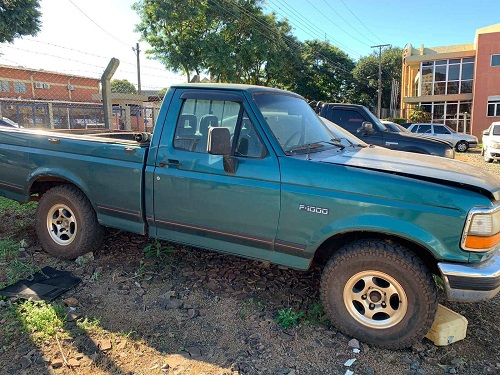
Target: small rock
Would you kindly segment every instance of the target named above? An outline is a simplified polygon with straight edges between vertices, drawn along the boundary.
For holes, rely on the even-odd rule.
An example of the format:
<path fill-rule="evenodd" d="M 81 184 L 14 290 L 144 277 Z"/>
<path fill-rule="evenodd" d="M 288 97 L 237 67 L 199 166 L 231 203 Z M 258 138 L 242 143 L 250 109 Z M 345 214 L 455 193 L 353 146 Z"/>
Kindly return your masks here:
<path fill-rule="evenodd" d="M 375 375 L 375 372 L 373 368 L 368 367 L 367 369 L 366 367 L 366 375 Z"/>
<path fill-rule="evenodd" d="M 196 309 L 190 309 L 189 308 L 188 313 L 189 318 L 193 319 L 194 318 L 198 317 L 200 314 L 198 310 Z"/>
<path fill-rule="evenodd" d="M 28 368 L 31 364 L 32 363 L 30 358 L 27 356 L 23 356 L 20 361 L 20 366 L 21 364 L 22 369 L 24 369 Z"/>
<path fill-rule="evenodd" d="M 461 358 L 455 358 L 450 361 L 450 363 L 451 365 L 456 366 L 460 365 L 463 362 Z"/>
<path fill-rule="evenodd" d="M 206 285 L 207 288 L 212 291 L 217 291 L 219 288 L 219 284 L 216 282 L 212 280 L 210 280 Z"/>
<path fill-rule="evenodd" d="M 66 319 L 68 322 L 72 322 L 76 320 L 80 317 L 78 314 L 74 313 L 70 313 L 68 314 L 67 315 Z"/>
<path fill-rule="evenodd" d="M 438 365 L 439 361 L 437 358 L 429 357 L 427 357 L 423 360 L 427 363 L 433 365 Z"/>
<path fill-rule="evenodd" d="M 427 375 L 426 371 L 420 368 L 418 370 L 417 368 L 416 374 L 419 375 Z"/>
<path fill-rule="evenodd" d="M 416 361 L 412 361 L 412 363 L 410 365 L 410 369 L 415 370 L 419 369 L 420 367 L 420 363 Z"/>
<path fill-rule="evenodd" d="M 63 366 L 64 362 L 60 359 L 55 359 L 51 361 L 51 364 L 52 368 L 61 368 Z"/>
<path fill-rule="evenodd" d="M 192 358 L 198 358 L 202 356 L 201 350 L 197 347 L 187 347 L 186 350 Z"/>
<path fill-rule="evenodd" d="M 112 347 L 111 341 L 108 339 L 104 339 L 99 341 L 98 345 L 100 349 L 100 350 L 105 351 L 110 350 Z"/>
<path fill-rule="evenodd" d="M 136 292 L 139 296 L 143 296 L 145 294 L 145 290 L 141 288 L 136 291 Z"/>
<path fill-rule="evenodd" d="M 171 300 L 167 300 L 165 306 L 163 306 L 167 309 L 178 309 L 182 307 L 183 303 L 181 300 L 177 299 L 173 299 Z"/>
<path fill-rule="evenodd" d="M 80 362 L 75 358 L 70 358 L 72 359 L 69 359 L 67 363 L 69 367 L 78 367 L 80 366 Z"/>
<path fill-rule="evenodd" d="M 446 372 L 446 373 L 453 374 L 457 374 L 457 370 L 453 367 L 451 367 L 447 369 Z"/>
<path fill-rule="evenodd" d="M 74 297 L 70 297 L 63 300 L 63 302 L 69 307 L 77 307 L 79 305 L 79 301 L 75 298 Z"/>
<path fill-rule="evenodd" d="M 355 358 L 347 360 L 344 364 L 344 366 L 349 367 L 353 365 L 353 363 L 357 360 Z"/>
<path fill-rule="evenodd" d="M 169 364 L 165 364 L 161 366 L 160 370 L 163 372 L 168 372 L 169 368 L 170 368 Z"/>
<path fill-rule="evenodd" d="M 348 343 L 348 345 L 352 348 L 360 349 L 358 348 L 360 348 L 360 344 L 358 340 L 353 338 L 354 339 L 351 339 Z"/>
<path fill-rule="evenodd" d="M 401 362 L 405 363 L 406 364 L 411 365 L 413 362 L 414 361 L 409 358 L 405 356 L 401 358 Z"/>
<path fill-rule="evenodd" d="M 121 341 L 117 346 L 117 350 L 122 351 L 124 350 L 127 344 L 127 342 L 125 341 Z"/>

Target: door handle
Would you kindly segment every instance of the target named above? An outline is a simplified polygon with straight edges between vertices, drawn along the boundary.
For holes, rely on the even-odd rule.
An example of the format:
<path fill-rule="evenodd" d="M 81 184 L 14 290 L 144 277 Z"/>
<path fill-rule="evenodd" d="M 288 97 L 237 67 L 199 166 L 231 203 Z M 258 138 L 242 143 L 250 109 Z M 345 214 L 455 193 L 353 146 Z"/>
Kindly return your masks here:
<path fill-rule="evenodd" d="M 135 153 L 135 149 L 130 147 L 126 147 L 125 149 L 124 147 L 124 151 L 127 153 L 131 154 Z"/>
<path fill-rule="evenodd" d="M 172 168 L 178 168 L 182 166 L 178 160 L 171 159 L 167 159 L 167 161 L 163 161 L 159 162 L 159 167 L 163 168 L 167 167 Z"/>
<path fill-rule="evenodd" d="M 60 143 L 60 139 L 56 138 L 48 138 L 48 141 L 52 143 L 56 144 Z"/>

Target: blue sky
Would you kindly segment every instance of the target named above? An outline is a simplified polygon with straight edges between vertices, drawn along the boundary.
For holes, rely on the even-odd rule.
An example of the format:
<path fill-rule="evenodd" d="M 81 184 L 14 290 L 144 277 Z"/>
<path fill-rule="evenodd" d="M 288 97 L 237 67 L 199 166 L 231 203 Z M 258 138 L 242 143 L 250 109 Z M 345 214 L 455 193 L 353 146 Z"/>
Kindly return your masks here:
<path fill-rule="evenodd" d="M 287 17 L 294 28 L 293 33 L 301 40 L 325 38 L 345 51 L 354 59 L 371 54 L 373 50 L 370 46 L 377 44 L 391 44 L 402 48 L 408 42 L 418 48 L 422 43 L 429 47 L 454 44 L 474 43 L 475 29 L 500 22 L 500 0 L 465 1 L 461 0 L 422 0 L 415 2 L 392 0 L 267 0 L 266 10 L 276 12 L 279 18 Z M 41 0 L 42 24 L 41 32 L 35 37 L 27 37 L 12 44 L 0 44 L 0 64 L 11 65 L 20 65 L 31 68 L 57 71 L 99 78 L 111 57 L 120 58 L 121 64 L 114 77 L 136 83 L 134 47 L 140 36 L 134 32 L 135 24 L 140 20 L 131 7 L 135 0 Z M 174 83 L 184 81 L 185 77 L 166 71 L 160 63 L 149 60 L 141 53 L 141 78 L 143 89 L 158 89 Z M 142 52 L 148 48 L 147 43 L 141 42 Z"/>

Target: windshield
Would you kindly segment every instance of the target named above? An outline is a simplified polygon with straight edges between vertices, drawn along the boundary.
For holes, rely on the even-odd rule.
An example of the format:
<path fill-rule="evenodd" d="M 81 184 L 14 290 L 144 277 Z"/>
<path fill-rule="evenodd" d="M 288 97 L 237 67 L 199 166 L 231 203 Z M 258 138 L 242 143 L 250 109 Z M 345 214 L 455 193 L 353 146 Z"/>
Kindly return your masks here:
<path fill-rule="evenodd" d="M 6 123 L 11 126 L 16 127 L 18 127 L 18 124 L 8 118 L 4 117 L 0 118 Z"/>
<path fill-rule="evenodd" d="M 321 120 L 332 134 L 334 138 L 340 141 L 345 146 L 355 145 L 356 146 L 369 146 L 360 139 L 356 137 L 338 125 L 331 121 L 323 117 L 319 116 Z"/>
<path fill-rule="evenodd" d="M 267 94 L 255 94 L 254 99 L 258 107 L 269 127 L 285 153 L 289 155 L 301 153 L 317 152 L 333 148 L 343 148 L 344 146 L 336 136 L 330 132 L 306 102 L 301 98 L 289 95 L 279 94 Z M 345 139 L 345 134 L 340 136 Z"/>

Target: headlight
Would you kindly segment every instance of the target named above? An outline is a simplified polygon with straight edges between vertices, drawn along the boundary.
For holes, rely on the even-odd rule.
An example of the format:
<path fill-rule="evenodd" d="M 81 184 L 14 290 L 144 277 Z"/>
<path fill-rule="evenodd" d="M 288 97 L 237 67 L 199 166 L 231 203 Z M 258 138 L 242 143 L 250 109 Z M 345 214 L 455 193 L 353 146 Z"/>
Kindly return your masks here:
<path fill-rule="evenodd" d="M 500 142 L 491 141 L 490 146 L 492 148 L 500 148 Z"/>
<path fill-rule="evenodd" d="M 462 249 L 469 251 L 473 251 L 484 252 L 494 250 L 500 243 L 500 206 L 489 209 L 485 208 L 475 208 L 471 209 L 468 215 L 462 238 Z"/>

